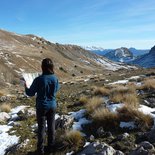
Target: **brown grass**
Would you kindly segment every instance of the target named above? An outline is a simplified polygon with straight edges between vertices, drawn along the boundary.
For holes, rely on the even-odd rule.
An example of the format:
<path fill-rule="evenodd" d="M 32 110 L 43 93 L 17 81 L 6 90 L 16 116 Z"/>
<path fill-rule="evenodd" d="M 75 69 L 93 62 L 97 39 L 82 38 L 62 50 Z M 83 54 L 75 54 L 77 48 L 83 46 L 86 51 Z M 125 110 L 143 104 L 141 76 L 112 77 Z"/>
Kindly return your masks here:
<path fill-rule="evenodd" d="M 65 136 L 64 139 L 68 146 L 76 150 L 83 145 L 84 138 L 83 137 L 81 133 L 82 132 L 76 131 L 67 131 Z"/>
<path fill-rule="evenodd" d="M 0 92 L 0 97 L 5 95 L 4 94 L 3 92 Z"/>
<path fill-rule="evenodd" d="M 144 79 L 144 85 L 143 83 L 142 89 L 155 89 L 155 79 L 146 79 L 145 81 Z"/>
<path fill-rule="evenodd" d="M 139 129 L 143 131 L 150 129 L 153 125 L 153 121 L 154 122 L 152 117 L 149 115 L 147 115 L 139 111 L 138 110 L 128 106 L 125 106 L 117 110 L 118 112 L 118 116 L 121 122 L 122 121 L 128 122 L 130 121 L 134 121 L 138 128 Z"/>
<path fill-rule="evenodd" d="M 88 113 L 92 114 L 94 111 L 95 110 L 100 107 L 101 107 L 101 106 L 104 102 L 103 98 L 99 97 L 94 97 L 90 99 L 86 105 L 86 109 Z"/>
<path fill-rule="evenodd" d="M 78 102 L 83 105 L 87 104 L 89 99 L 85 96 L 81 96 Z"/>
<path fill-rule="evenodd" d="M 110 90 L 104 87 L 94 87 L 93 92 L 94 95 L 100 95 L 105 96 L 109 95 L 110 91 Z"/>
<path fill-rule="evenodd" d="M 2 103 L 4 104 L 0 105 L 0 110 L 1 112 L 5 112 L 9 113 L 11 110 L 11 105 L 8 103 Z"/>
<path fill-rule="evenodd" d="M 93 120 L 97 126 L 102 126 L 107 129 L 115 128 L 119 126 L 119 120 L 117 114 L 109 111 L 107 108 L 103 108 L 95 110 L 93 114 L 92 115 Z"/>
<path fill-rule="evenodd" d="M 126 86 L 118 86 L 115 88 L 113 88 L 110 94 L 110 100 L 117 103 L 118 102 L 122 102 L 129 105 L 133 107 L 137 107 L 139 106 L 139 102 L 136 92 L 136 86 L 134 85 L 127 85 L 129 86 L 124 87 Z"/>

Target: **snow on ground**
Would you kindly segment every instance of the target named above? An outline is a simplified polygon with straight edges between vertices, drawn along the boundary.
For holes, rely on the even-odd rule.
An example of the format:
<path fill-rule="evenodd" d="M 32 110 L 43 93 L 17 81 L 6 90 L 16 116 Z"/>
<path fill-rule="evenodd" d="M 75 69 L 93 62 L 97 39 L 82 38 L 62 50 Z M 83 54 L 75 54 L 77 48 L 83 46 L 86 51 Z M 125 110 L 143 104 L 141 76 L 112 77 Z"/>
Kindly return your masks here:
<path fill-rule="evenodd" d="M 7 148 L 8 148 L 18 143 L 19 139 L 20 138 L 14 135 L 9 135 L 7 132 L 13 127 L 5 125 L 0 125 L 0 155 L 4 155 Z"/>
<path fill-rule="evenodd" d="M 4 155 L 6 151 L 6 149 L 14 145 L 18 144 L 19 139 L 20 138 L 15 135 L 9 135 L 8 132 L 13 126 L 12 125 L 11 127 L 12 121 L 13 123 L 12 118 L 8 123 L 7 125 L 0 125 L 0 155 Z M 17 107 L 12 109 L 10 113 L 8 113 L 12 116 L 10 117 L 13 118 L 17 117 L 17 113 L 21 110 L 26 108 L 28 106 L 19 106 Z"/>
<path fill-rule="evenodd" d="M 111 112 L 116 113 L 117 109 L 121 108 L 125 105 L 122 103 L 118 104 L 116 104 L 106 105 L 106 106 Z"/>
<path fill-rule="evenodd" d="M 91 121 L 86 119 L 84 116 L 85 116 L 85 114 L 86 110 L 84 109 L 82 109 L 76 112 L 72 112 L 68 113 L 71 114 L 72 118 L 73 116 L 76 121 L 73 123 L 72 129 L 73 127 L 73 130 L 82 130 L 82 124 L 86 124 L 91 123 Z"/>
<path fill-rule="evenodd" d="M 125 84 L 129 82 L 129 80 L 118 80 L 118 81 L 111 83 L 109 83 L 109 85 L 116 84 Z"/>
<path fill-rule="evenodd" d="M 135 124 L 133 123 L 135 122 L 120 122 L 120 127 L 123 128 L 127 128 L 132 129 L 136 128 Z"/>

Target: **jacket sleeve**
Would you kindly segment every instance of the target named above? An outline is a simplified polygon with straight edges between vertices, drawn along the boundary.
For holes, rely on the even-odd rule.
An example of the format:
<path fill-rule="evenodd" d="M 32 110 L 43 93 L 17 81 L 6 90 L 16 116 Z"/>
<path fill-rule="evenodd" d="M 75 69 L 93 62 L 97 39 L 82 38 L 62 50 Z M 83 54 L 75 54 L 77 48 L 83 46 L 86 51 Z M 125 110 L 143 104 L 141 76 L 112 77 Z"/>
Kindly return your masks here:
<path fill-rule="evenodd" d="M 56 92 L 60 89 L 60 85 L 58 80 L 57 78 L 56 88 Z"/>
<path fill-rule="evenodd" d="M 34 79 L 34 80 L 31 86 L 29 87 L 31 88 L 25 88 L 26 95 L 30 96 L 34 96 L 36 94 L 37 90 L 37 79 Z"/>

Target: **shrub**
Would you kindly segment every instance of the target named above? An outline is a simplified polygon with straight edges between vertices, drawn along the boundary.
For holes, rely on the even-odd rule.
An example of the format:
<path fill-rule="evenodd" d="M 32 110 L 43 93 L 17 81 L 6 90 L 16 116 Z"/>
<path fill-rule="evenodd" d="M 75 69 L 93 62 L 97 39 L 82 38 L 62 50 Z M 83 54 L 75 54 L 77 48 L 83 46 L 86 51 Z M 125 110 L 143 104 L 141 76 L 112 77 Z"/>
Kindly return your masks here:
<path fill-rule="evenodd" d="M 59 71 L 60 70 L 64 72 L 67 73 L 67 72 L 63 67 L 59 67 Z"/>
<path fill-rule="evenodd" d="M 101 106 L 104 102 L 103 98 L 99 97 L 94 97 L 90 99 L 86 105 L 86 109 L 89 114 L 92 114 L 94 111 L 96 109 L 100 107 L 101 107 Z"/>
<path fill-rule="evenodd" d="M 74 149 L 75 150 L 76 150 L 83 145 L 84 138 L 83 137 L 81 133 L 82 132 L 76 131 L 67 131 L 65 136 L 64 139 L 67 144 L 67 146 Z"/>
<path fill-rule="evenodd" d="M 117 113 L 110 112 L 107 108 L 101 108 L 96 110 L 95 110 L 93 114 L 92 115 L 93 120 L 94 122 L 97 126 L 101 126 L 106 129 L 113 129 L 118 127 L 119 125 L 119 120 L 117 114 Z"/>
<path fill-rule="evenodd" d="M 149 115 L 147 115 L 141 112 L 134 108 L 127 106 L 125 106 L 117 110 L 118 112 L 118 116 L 120 120 L 120 121 L 124 121 L 127 122 L 131 121 L 135 122 L 136 126 L 137 124 L 138 129 L 142 130 L 143 131 L 150 129 L 153 125 L 154 123 L 153 118 Z"/>
<path fill-rule="evenodd" d="M 5 112 L 9 113 L 11 110 L 11 105 L 6 103 L 2 103 L 4 104 L 0 105 L 0 110 L 1 112 Z"/>

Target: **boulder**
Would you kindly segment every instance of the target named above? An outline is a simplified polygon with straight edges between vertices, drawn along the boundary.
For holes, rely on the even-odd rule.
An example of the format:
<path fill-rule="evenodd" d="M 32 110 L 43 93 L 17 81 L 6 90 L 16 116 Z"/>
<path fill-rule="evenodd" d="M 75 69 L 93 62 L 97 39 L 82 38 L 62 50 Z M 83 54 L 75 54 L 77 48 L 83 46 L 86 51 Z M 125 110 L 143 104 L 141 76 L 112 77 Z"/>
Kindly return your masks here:
<path fill-rule="evenodd" d="M 77 155 L 92 155 L 90 154 L 95 155 L 124 155 L 124 153 L 120 151 L 115 150 L 114 148 L 108 145 L 107 144 L 102 142 L 103 143 L 96 142 L 92 142 L 94 143 L 91 143 L 84 148 L 81 152 L 77 153 Z"/>

